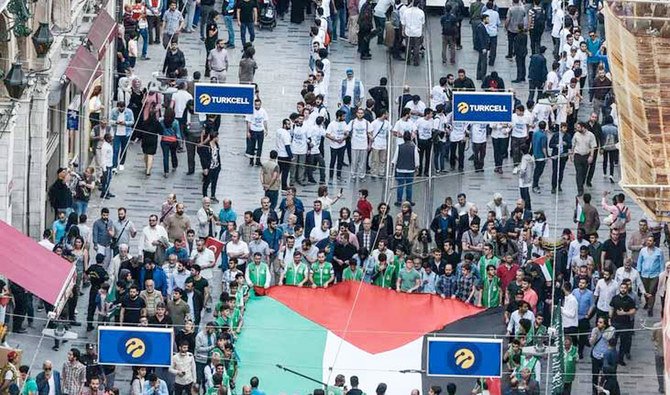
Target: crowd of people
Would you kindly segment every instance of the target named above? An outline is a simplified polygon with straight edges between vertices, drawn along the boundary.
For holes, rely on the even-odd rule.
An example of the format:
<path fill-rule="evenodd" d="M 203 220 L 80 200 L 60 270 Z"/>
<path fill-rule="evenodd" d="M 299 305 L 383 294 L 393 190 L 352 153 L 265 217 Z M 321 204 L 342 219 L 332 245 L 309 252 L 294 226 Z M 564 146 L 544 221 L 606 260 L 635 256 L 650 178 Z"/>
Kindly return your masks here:
<path fill-rule="evenodd" d="M 525 105 L 516 97 L 512 123 L 469 124 L 452 120 L 452 91 L 478 89 L 463 69 L 440 78 L 426 102 L 406 86 L 397 101 L 398 119 L 392 124 L 387 78 L 367 92 L 351 67 L 337 84 L 338 97 L 330 99 L 332 73 L 329 47 L 342 38 L 357 46 L 362 60 L 370 58 L 370 40 L 387 43 L 394 57 L 418 65 L 422 58 L 425 17 L 422 1 L 291 1 L 291 23 L 302 23 L 309 13 L 309 69 L 294 112 L 283 118 L 266 160 L 262 150 L 272 122 L 258 88 L 253 113 L 245 117 L 248 166 L 257 166 L 264 193 L 259 207 L 247 207 L 240 217 L 231 199 L 222 199 L 218 212 L 217 184 L 222 162 L 218 139 L 221 116 L 193 114 L 193 84 L 202 78 L 198 70 L 189 79 L 178 38 L 198 28 L 208 56 L 200 63 L 209 82 L 227 82 L 230 49 L 235 48 L 235 19 L 239 26 L 243 51 L 238 82 L 252 85 L 256 68 L 253 30 L 266 9 L 253 0 L 225 1 L 218 14 L 214 0 L 186 1 L 137 0 L 126 6 L 117 41 L 116 105 L 105 118 L 96 90 L 89 103 L 95 162 L 80 175 L 61 168 L 48 196 L 57 218 L 39 243 L 75 264 L 77 281 L 55 325 L 80 326 L 76 314 L 79 299 L 87 295 L 86 332 L 101 324 L 173 327 L 177 349 L 171 368 L 134 367 L 130 393 L 140 395 L 190 394 L 263 393 L 255 376 L 247 386 L 236 381 L 240 362 L 234 343 L 245 328 L 244 312 L 250 293 L 273 286 L 326 288 L 342 281 L 361 281 L 398 292 L 431 294 L 487 308 L 500 308 L 508 336 L 503 387 L 508 394 L 539 394 L 542 358 L 530 349 L 547 341 L 553 307 L 560 305 L 565 339 L 565 394 L 570 394 L 577 367 L 589 348 L 594 393 L 619 394 L 618 368 L 630 361 L 636 314 L 653 317 L 657 296 L 663 301 L 670 268 L 660 247 L 663 232 L 668 242 L 668 226 L 644 218 L 628 233 L 632 219 L 623 194 L 603 195 L 599 206 L 585 187 L 591 188 L 599 152 L 603 154 L 603 174 L 613 182 L 618 156 L 617 118 L 597 0 L 575 6 L 561 0 L 546 2 L 513 0 L 504 20 L 493 2 L 474 1 L 467 11 L 461 0 L 447 0 L 440 22 L 443 42 L 442 63 L 455 63 L 455 51 L 460 51 L 462 22 L 468 17 L 473 31 L 473 46 L 479 56 L 476 75 L 483 90 L 506 90 L 501 76 L 486 67 L 495 67 L 498 29 L 505 28 L 509 43 L 507 58 L 517 61 L 517 83 L 529 79 L 530 93 Z M 187 151 L 188 175 L 196 173 L 196 154 L 202 170 L 202 201 L 193 218 L 187 214 L 184 200 L 171 193 L 143 227 L 136 227 L 127 209 L 118 207 L 115 220 L 106 207 L 89 226 L 88 201 L 96 187 L 104 198 L 111 198 L 112 175 L 124 170 L 128 141 L 141 140 L 147 177 L 159 144 L 163 152 L 163 174 L 167 179 L 178 166 L 178 153 Z M 465 170 L 467 141 L 471 142 L 474 171 L 484 171 L 488 135 L 493 145 L 495 172 L 502 173 L 507 156 L 519 178 L 520 198 L 510 206 L 499 193 L 475 204 L 462 192 L 454 200 L 449 195 L 427 219 L 413 209 L 413 178 Z M 95 344 L 88 344 L 84 356 L 74 347 L 59 373 L 46 361 L 33 386 L 27 366 L 5 365 L 0 390 L 7 391 L 15 385 L 25 393 L 114 394 L 115 366 L 97 366 Z M 552 162 L 551 193 L 561 192 L 564 169 L 568 161 L 574 161 L 579 199 L 574 218 L 577 230 L 566 229 L 553 241 L 545 212 L 531 209 L 531 192 L 541 194 L 540 182 L 546 162 Z M 334 208 L 343 192 L 330 196 L 332 185 L 369 178 L 396 177 L 395 202 L 370 202 L 368 189 L 358 188 L 358 200 L 350 207 Z M 133 73 L 137 63 L 147 60 L 147 45 L 162 44 L 166 52 L 159 79 L 174 90 L 143 86 Z M 20 333 L 35 320 L 32 296 L 15 283 L 5 285 L 13 297 L 13 332 Z M 330 390 L 359 395 L 358 378 L 338 376 Z M 542 37 L 544 30 L 551 30 L 554 58 L 548 71 Z M 662 338 L 654 331 L 657 370 L 662 364 Z M 219 257 L 205 245 L 210 237 L 224 245 Z M 585 119 L 579 115 L 587 94 L 594 111 Z M 288 0 L 281 0 L 275 5 L 281 20 L 289 9 Z M 319 184 L 315 199 L 298 188 L 311 184 Z M 218 30 L 217 20 L 225 22 L 227 41 Z M 608 238 L 601 243 L 598 232 L 608 227 Z M 386 384 L 380 383 L 376 394 L 386 394 Z M 527 70 L 528 36 L 532 55 Z M 429 394 L 441 394 L 443 388 L 434 386 Z M 448 385 L 444 393 L 455 394 L 455 386 Z M 38 310 L 55 307 L 38 302 Z M 57 338 L 53 347 L 56 352 L 63 343 Z"/>

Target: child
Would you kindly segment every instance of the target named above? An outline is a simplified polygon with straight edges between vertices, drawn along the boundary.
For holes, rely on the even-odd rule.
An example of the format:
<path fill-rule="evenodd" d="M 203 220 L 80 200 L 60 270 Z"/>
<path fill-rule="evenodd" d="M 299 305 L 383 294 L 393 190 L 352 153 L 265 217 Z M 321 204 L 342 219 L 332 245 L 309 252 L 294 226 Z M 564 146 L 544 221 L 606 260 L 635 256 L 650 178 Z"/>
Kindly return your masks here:
<path fill-rule="evenodd" d="M 97 319 L 99 323 L 106 323 L 110 321 L 110 314 L 113 308 L 113 304 L 108 298 L 110 286 L 108 283 L 103 283 L 98 291 L 95 302 Z"/>
<path fill-rule="evenodd" d="M 136 60 L 138 53 L 138 47 L 137 32 L 130 32 L 130 37 L 127 44 L 128 46 L 128 64 L 130 68 L 135 68 Z"/>
<path fill-rule="evenodd" d="M 229 286 L 231 282 L 235 281 L 237 274 L 243 274 L 237 267 L 237 262 L 238 264 L 237 258 L 232 257 L 228 263 L 229 268 L 223 273 L 222 279 L 222 283 L 223 291 L 228 292 L 230 291 Z"/>

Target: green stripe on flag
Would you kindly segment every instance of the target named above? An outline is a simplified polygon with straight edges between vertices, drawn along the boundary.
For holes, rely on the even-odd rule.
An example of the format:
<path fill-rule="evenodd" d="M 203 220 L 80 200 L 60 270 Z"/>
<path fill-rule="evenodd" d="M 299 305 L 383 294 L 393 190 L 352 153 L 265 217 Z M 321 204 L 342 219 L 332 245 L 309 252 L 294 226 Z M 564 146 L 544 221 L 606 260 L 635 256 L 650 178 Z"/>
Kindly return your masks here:
<path fill-rule="evenodd" d="M 236 344 L 236 350 L 240 360 L 238 377 L 236 381 L 237 393 L 241 393 L 241 387 L 248 384 L 251 377 L 256 376 L 260 378 L 260 388 L 268 394 L 300 394 L 311 393 L 315 388 L 319 388 L 318 384 L 288 372 L 283 371 L 275 366 L 279 364 L 320 381 L 323 375 L 323 356 L 327 335 L 326 329 L 303 317 L 270 297 L 251 297 L 244 314 L 245 326 Z"/>

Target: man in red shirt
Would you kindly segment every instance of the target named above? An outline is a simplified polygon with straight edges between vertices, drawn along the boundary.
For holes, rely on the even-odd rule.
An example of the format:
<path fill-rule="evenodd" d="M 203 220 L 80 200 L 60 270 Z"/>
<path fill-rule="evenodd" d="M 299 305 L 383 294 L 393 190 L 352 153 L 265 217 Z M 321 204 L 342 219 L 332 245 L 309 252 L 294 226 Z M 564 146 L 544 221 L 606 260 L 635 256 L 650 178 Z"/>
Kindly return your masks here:
<path fill-rule="evenodd" d="M 531 288 L 531 281 L 530 277 L 524 277 L 521 288 L 524 293 L 523 300 L 529 303 L 531 309 L 535 314 L 538 301 L 538 296 L 536 292 Z"/>
<path fill-rule="evenodd" d="M 362 219 L 370 219 L 373 208 L 371 203 L 367 199 L 369 193 L 367 189 L 359 189 L 359 198 L 357 202 L 357 209 L 361 215 Z"/>
<path fill-rule="evenodd" d="M 503 257 L 503 263 L 497 269 L 496 273 L 498 277 L 501 281 L 501 288 L 506 291 L 508 286 L 516 277 L 516 273 L 519 269 L 519 265 L 514 262 L 513 258 L 509 253 Z"/>

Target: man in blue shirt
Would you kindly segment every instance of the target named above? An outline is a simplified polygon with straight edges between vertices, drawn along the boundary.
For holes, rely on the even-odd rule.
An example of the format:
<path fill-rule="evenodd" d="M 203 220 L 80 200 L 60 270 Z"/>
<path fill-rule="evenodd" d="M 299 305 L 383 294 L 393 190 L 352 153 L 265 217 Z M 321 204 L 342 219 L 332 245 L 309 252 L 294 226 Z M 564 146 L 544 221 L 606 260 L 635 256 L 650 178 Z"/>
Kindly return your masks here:
<path fill-rule="evenodd" d="M 590 333 L 590 318 L 592 314 L 594 306 L 593 301 L 593 292 L 588 289 L 588 278 L 579 278 L 578 283 L 578 287 L 572 291 L 573 296 L 577 299 L 578 305 L 578 351 L 580 359 L 582 359 L 584 347 L 588 344 L 588 333 Z"/>
<path fill-rule="evenodd" d="M 546 130 L 547 126 L 546 121 L 539 121 L 538 128 L 533 134 L 532 139 L 532 144 L 533 156 L 535 160 L 535 166 L 533 174 L 533 181 L 532 190 L 536 193 L 540 193 L 539 182 L 540 177 L 542 176 L 548 155 L 547 146 L 548 148 L 548 142 Z"/>
<path fill-rule="evenodd" d="M 654 237 L 650 235 L 645 241 L 646 246 L 641 249 L 638 257 L 637 268 L 645 288 L 651 296 L 646 299 L 644 309 L 648 309 L 648 316 L 652 318 L 659 276 L 663 268 L 663 254 L 660 248 L 656 247 Z"/>

